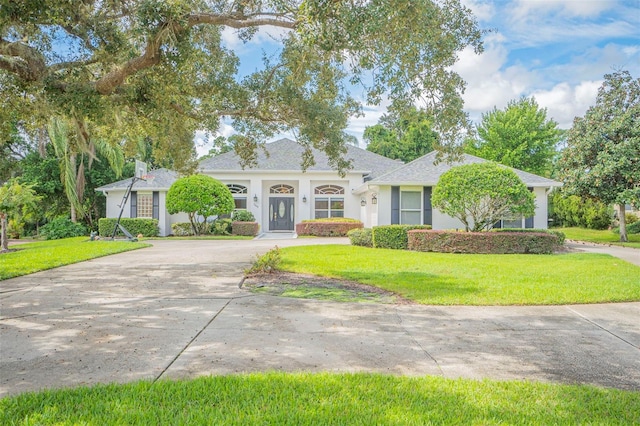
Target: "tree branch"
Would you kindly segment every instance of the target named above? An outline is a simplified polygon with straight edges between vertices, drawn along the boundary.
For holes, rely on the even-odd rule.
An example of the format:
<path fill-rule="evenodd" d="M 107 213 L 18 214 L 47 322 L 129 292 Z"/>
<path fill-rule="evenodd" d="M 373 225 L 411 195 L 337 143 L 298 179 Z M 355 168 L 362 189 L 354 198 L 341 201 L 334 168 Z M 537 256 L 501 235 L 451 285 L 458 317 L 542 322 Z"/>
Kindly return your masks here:
<path fill-rule="evenodd" d="M 9 42 L 0 38 L 0 68 L 17 75 L 24 80 L 30 82 L 37 81 L 43 78 L 47 71 L 44 57 L 36 50 L 21 42 Z"/>
<path fill-rule="evenodd" d="M 188 26 L 190 27 L 202 24 L 222 25 L 237 29 L 252 27 L 269 25 L 277 27 L 293 29 L 297 27 L 297 22 L 285 18 L 285 15 L 273 13 L 257 13 L 249 15 L 236 15 L 230 14 L 224 15 L 205 13 L 199 13 L 197 14 L 191 14 L 188 19 Z"/>

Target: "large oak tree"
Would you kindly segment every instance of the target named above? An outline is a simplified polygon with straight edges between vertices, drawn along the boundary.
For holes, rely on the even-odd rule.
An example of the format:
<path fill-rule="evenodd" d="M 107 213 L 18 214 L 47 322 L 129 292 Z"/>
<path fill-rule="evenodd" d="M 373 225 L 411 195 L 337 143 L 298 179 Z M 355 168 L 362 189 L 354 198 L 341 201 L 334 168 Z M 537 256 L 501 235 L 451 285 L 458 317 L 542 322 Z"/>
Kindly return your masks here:
<path fill-rule="evenodd" d="M 240 145 L 242 157 L 250 163 L 250 151 L 275 133 L 295 130 L 299 143 L 325 151 L 336 169 L 349 167 L 342 157 L 346 137 L 344 131 L 349 118 L 361 112 L 361 103 L 378 104 L 386 98 L 395 105 L 408 105 L 420 97 L 435 117 L 434 128 L 447 143 L 455 140 L 459 129 L 467 123 L 460 97 L 465 84 L 450 68 L 459 52 L 469 45 L 480 52 L 482 34 L 469 10 L 455 0 L 352 0 L 348 1 L 300 0 L 26 0 L 17 2 L 2 2 L 0 9 L 0 127 L 3 141 L 16 117 L 26 133 L 42 128 L 52 115 L 73 121 L 80 138 L 102 137 L 113 144 L 124 144 L 131 152 L 144 137 L 153 140 L 157 151 L 171 153 L 175 169 L 187 168 L 193 159 L 193 136 L 196 129 L 215 133 L 222 118 L 231 119 L 236 130 L 254 142 Z M 239 73 L 240 60 L 222 35 L 235 30 L 241 39 L 248 40 L 263 28 L 280 29 L 279 52 L 263 57 L 262 65 L 243 77 Z M 349 94 L 355 86 L 362 95 L 362 103 Z M 304 167 L 313 160 L 304 156 Z"/>

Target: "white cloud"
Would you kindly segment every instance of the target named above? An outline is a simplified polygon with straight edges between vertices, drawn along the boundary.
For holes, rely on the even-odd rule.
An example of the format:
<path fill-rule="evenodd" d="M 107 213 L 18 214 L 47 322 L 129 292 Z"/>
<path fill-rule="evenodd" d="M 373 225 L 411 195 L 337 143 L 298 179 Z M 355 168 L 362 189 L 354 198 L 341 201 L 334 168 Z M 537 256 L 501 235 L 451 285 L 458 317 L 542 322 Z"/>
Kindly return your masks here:
<path fill-rule="evenodd" d="M 518 0 L 514 2 L 513 17 L 518 18 L 529 17 L 537 13 L 542 12 L 550 13 L 552 12 L 567 16 L 590 17 L 596 17 L 606 10 L 616 6 L 614 1 L 608 0 Z"/>
<path fill-rule="evenodd" d="M 495 13 L 495 9 L 494 4 L 480 0 L 462 0 L 462 3 L 471 10 L 476 18 L 480 21 L 488 21 L 493 18 Z"/>
<path fill-rule="evenodd" d="M 473 121 L 478 121 L 481 114 L 490 111 L 495 107 L 502 108 L 511 100 L 526 95 L 531 86 L 536 82 L 537 78 L 536 74 L 518 65 L 506 66 L 508 53 L 503 45 L 499 43 L 493 43 L 486 48 L 484 53 L 477 55 L 470 49 L 465 49 L 460 56 L 460 60 L 453 68 L 467 83 L 467 87 L 463 97 L 465 104 L 465 109 Z"/>
<path fill-rule="evenodd" d="M 561 83 L 557 85 L 550 90 L 542 91 L 535 91 L 531 94 L 536 100 L 539 106 L 547 109 L 547 116 L 558 122 L 560 128 L 569 129 L 572 125 L 573 119 L 577 116 L 583 116 L 588 108 L 594 104 L 596 99 L 598 89 L 601 85 L 603 81 L 583 81 L 578 84 L 573 86 L 566 82 Z"/>

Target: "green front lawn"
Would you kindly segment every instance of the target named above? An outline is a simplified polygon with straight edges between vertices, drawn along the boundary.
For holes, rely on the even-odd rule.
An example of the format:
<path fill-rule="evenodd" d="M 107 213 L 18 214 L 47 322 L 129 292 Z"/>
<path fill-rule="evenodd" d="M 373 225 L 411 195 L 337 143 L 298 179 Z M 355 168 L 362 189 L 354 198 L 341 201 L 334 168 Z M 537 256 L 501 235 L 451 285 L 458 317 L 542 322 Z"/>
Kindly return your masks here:
<path fill-rule="evenodd" d="M 568 228 L 553 228 L 553 230 L 557 230 L 563 232 L 566 236 L 567 239 L 578 241 L 582 241 L 603 244 L 612 244 L 635 248 L 640 248 L 640 234 L 628 234 L 628 238 L 629 242 L 625 243 L 620 242 L 620 235 L 610 230 L 596 230 L 573 227 Z"/>
<path fill-rule="evenodd" d="M 98 425 L 188 425 L 241 425 L 371 425 L 476 424 L 481 425 L 516 424 L 539 425 L 564 424 L 638 424 L 640 420 L 640 392 L 623 391 L 586 386 L 544 384 L 516 381 L 504 382 L 461 379 L 454 380 L 435 377 L 399 377 L 374 374 L 297 374 L 269 373 L 263 374 L 216 376 L 187 381 L 140 382 L 122 385 L 99 385 L 94 387 L 41 392 L 0 399 L 0 424 L 47 425 L 93 424 Z"/>
<path fill-rule="evenodd" d="M 87 237 L 76 237 L 65 239 L 45 241 L 31 243 L 10 245 L 9 249 L 14 251 L 0 254 L 0 280 L 25 275 L 44 270 L 108 255 L 150 246 L 150 244 L 138 243 L 126 241 L 89 241 Z"/>
<path fill-rule="evenodd" d="M 447 305 L 541 305 L 636 301 L 640 300 L 640 267 L 610 256 L 601 254 L 517 255 L 485 255 L 428 253 L 338 245 L 289 247 L 280 249 L 283 270 L 351 280 L 385 289 L 422 304 Z"/>

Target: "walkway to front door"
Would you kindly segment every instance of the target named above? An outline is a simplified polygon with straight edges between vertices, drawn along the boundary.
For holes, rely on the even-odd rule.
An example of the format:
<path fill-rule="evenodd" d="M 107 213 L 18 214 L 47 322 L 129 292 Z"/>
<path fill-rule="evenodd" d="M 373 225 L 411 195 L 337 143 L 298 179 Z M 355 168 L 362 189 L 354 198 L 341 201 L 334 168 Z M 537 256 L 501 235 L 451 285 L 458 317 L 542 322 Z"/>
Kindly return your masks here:
<path fill-rule="evenodd" d="M 294 199 L 290 197 L 269 197 L 269 231 L 294 231 Z"/>

